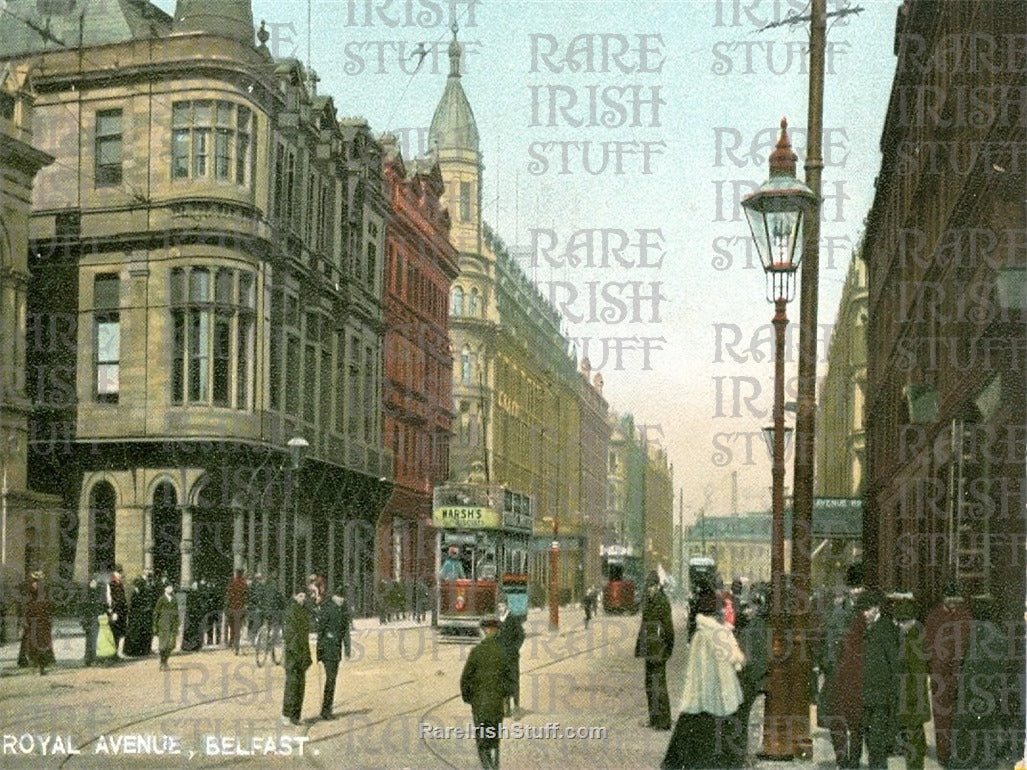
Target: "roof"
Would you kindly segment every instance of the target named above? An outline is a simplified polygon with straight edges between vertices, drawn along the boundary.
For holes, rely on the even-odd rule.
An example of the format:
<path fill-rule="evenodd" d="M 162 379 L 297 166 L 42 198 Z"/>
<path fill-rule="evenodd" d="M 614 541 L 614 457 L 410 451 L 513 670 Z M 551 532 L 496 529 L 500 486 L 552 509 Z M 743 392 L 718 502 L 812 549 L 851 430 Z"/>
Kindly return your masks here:
<path fill-rule="evenodd" d="M 168 34 L 171 28 L 171 17 L 155 5 L 144 0 L 107 0 L 103 2 L 77 3 L 72 0 L 8 0 L 0 14 L 0 59 L 11 58 L 42 52 L 77 48 L 80 38 L 85 47 L 116 43 L 140 38 L 159 37 Z"/>
<path fill-rule="evenodd" d="M 443 94 L 434 114 L 429 132 L 428 145 L 443 150 L 452 149 L 478 151 L 479 145 L 479 134 L 470 104 L 461 83 L 460 66 L 461 47 L 456 38 L 456 28 L 449 47 L 450 71 Z"/>

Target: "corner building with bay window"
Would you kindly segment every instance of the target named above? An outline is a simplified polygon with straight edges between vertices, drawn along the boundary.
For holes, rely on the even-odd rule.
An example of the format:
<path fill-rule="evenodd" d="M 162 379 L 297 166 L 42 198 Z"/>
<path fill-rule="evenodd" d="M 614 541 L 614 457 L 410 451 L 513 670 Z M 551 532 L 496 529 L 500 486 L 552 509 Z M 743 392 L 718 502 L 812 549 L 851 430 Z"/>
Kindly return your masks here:
<path fill-rule="evenodd" d="M 235 568 L 273 573 L 283 591 L 314 570 L 347 587 L 355 610 L 368 611 L 372 603 L 375 521 L 391 490 L 392 462 L 382 443 L 382 280 L 386 213 L 380 148 L 361 119 L 338 119 L 333 99 L 316 94 L 316 77 L 295 60 L 272 58 L 263 28 L 256 37 L 249 0 L 178 0 L 173 19 L 149 3 L 97 3 L 61 16 L 61 5 L 12 0 L 0 21 L 0 59 L 33 62 L 37 95 L 34 122 L 38 146 L 56 159 L 36 180 L 30 228 L 26 391 L 32 402 L 28 464 L 32 487 L 63 499 L 61 561 L 76 580 L 121 563 L 130 579 L 145 569 L 161 571 L 178 585 L 202 578 L 224 584 Z M 290 454 L 290 442 L 308 447 Z"/>

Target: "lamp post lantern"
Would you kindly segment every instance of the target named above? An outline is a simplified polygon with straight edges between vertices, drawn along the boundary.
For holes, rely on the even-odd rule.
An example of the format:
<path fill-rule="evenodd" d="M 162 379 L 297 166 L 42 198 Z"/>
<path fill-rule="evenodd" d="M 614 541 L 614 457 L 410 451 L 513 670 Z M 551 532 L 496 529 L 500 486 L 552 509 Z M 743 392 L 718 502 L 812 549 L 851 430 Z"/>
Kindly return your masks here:
<path fill-rule="evenodd" d="M 773 477 L 771 547 L 771 656 L 761 756 L 770 759 L 791 759 L 795 753 L 789 722 L 792 709 L 785 635 L 787 618 L 784 591 L 784 476 L 785 472 L 784 379 L 785 331 L 788 321 L 785 307 L 794 294 L 794 276 L 802 257 L 804 221 L 816 200 L 811 190 L 795 178 L 796 159 L 787 134 L 787 121 L 782 118 L 780 138 L 770 158 L 770 179 L 742 202 L 767 279 L 767 299 L 774 303 L 775 355 L 773 422 Z"/>

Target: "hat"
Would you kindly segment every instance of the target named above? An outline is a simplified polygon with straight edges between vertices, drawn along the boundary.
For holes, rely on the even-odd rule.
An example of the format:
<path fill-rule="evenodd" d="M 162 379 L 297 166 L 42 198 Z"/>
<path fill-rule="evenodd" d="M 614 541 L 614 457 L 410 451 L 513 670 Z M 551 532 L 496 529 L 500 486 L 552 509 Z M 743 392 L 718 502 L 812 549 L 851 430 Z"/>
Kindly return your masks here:
<path fill-rule="evenodd" d="M 957 581 L 951 580 L 944 585 L 942 595 L 946 598 L 962 598 L 962 587 Z"/>
<path fill-rule="evenodd" d="M 344 587 L 340 584 L 335 586 L 330 594 L 333 596 L 345 597 L 345 591 Z"/>
<path fill-rule="evenodd" d="M 650 570 L 646 578 L 645 583 L 647 587 L 649 586 L 658 585 L 660 582 L 659 576 L 656 570 Z"/>
<path fill-rule="evenodd" d="M 499 619 L 494 616 L 489 616 L 482 619 L 480 624 L 481 628 L 498 628 L 501 624 Z"/>
<path fill-rule="evenodd" d="M 30 573 L 30 578 L 34 580 L 42 580 L 44 577 L 43 571 L 37 570 Z"/>
<path fill-rule="evenodd" d="M 859 611 L 865 611 L 874 607 L 880 607 L 883 598 L 881 592 L 875 589 L 866 589 L 857 596 L 855 602 L 855 608 Z"/>
<path fill-rule="evenodd" d="M 856 562 L 848 566 L 846 570 L 846 577 L 845 582 L 848 587 L 854 587 L 862 585 L 864 581 L 864 566 L 862 562 Z"/>

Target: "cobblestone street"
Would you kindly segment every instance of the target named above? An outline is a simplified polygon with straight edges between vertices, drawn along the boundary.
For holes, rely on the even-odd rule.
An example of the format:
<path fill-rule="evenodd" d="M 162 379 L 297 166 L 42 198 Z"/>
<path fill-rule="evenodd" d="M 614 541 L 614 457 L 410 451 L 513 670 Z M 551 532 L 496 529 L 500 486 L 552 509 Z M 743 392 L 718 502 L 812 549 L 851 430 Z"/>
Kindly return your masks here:
<path fill-rule="evenodd" d="M 3 680 L 0 714 L 4 737 L 4 767 L 108 767 L 117 754 L 117 766 L 258 766 L 428 768 L 477 767 L 474 739 L 459 736 L 469 722 L 469 708 L 460 700 L 457 680 L 470 646 L 438 643 L 431 628 L 402 620 L 382 627 L 376 620 L 363 619 L 356 622 L 352 659 L 343 663 L 335 700 L 336 721 L 318 719 L 323 670 L 317 664 L 308 671 L 302 727 L 282 726 L 279 722 L 284 676 L 280 666 L 257 667 L 250 647 L 238 657 L 220 648 L 173 656 L 169 672 L 158 672 L 158 658 L 129 659 L 111 668 L 86 668 L 81 664 L 82 636 L 63 637 L 55 642 L 58 666 L 43 677 L 15 667 L 17 645 L 5 645 L 0 652 Z M 502 765 L 509 768 L 563 767 L 568 768 L 658 767 L 670 735 L 646 728 L 641 664 L 631 656 L 639 618 L 601 616 L 586 631 L 578 608 L 563 608 L 559 635 L 551 635 L 546 613 L 534 610 L 529 618 L 521 665 L 521 711 L 504 723 L 511 733 L 502 743 Z M 758 767 L 833 767 L 827 732 L 815 728 L 812 763 L 754 763 Z M 667 668 L 672 704 L 678 700 L 686 647 L 678 646 Z M 753 710 L 750 734 L 751 755 L 758 747 L 763 701 L 758 700 Z M 569 737 L 566 731 L 585 728 L 585 737 Z M 892 757 L 890 768 L 902 768 L 903 760 Z M 679 624 L 685 615 L 676 607 Z"/>

